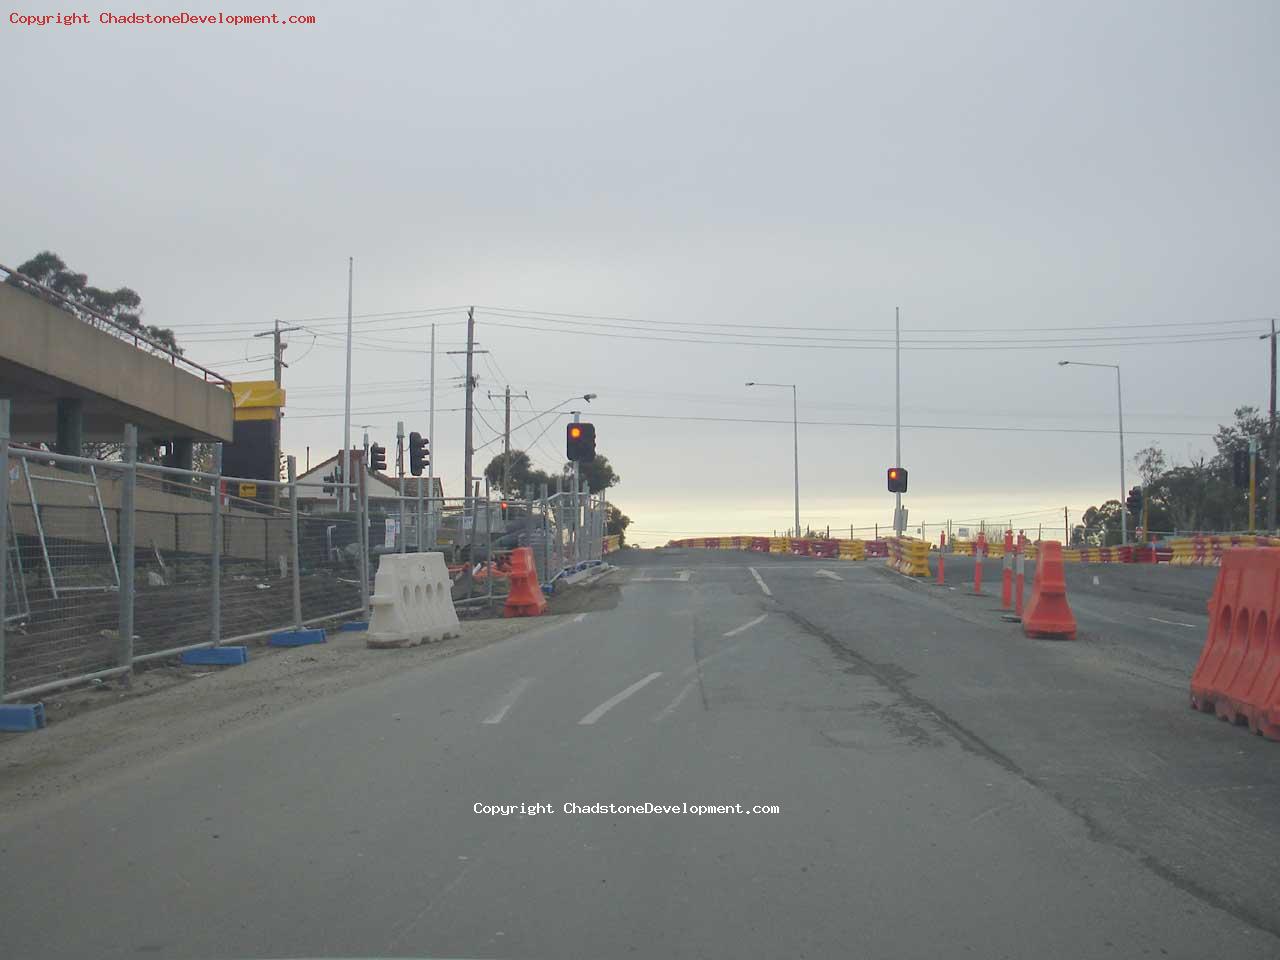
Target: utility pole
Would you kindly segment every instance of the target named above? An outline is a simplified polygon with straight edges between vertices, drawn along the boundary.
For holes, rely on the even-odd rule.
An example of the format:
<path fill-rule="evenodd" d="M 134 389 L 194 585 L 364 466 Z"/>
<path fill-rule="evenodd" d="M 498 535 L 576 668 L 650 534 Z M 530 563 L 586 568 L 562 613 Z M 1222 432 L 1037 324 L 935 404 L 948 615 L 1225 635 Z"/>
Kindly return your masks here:
<path fill-rule="evenodd" d="M 1277 521 L 1277 426 L 1276 422 L 1277 412 L 1277 339 L 1276 321 L 1273 317 L 1270 322 L 1272 332 L 1260 336 L 1260 339 L 1270 338 L 1270 405 L 1268 459 L 1269 482 L 1268 490 L 1267 531 L 1275 531 Z"/>
<path fill-rule="evenodd" d="M 1070 546 L 1070 538 L 1068 512 L 1068 508 L 1064 506 L 1064 537 L 1063 546 L 1065 547 Z"/>
<path fill-rule="evenodd" d="M 471 495 L 473 470 L 473 394 L 475 383 L 473 372 L 474 334 L 474 306 L 468 309 L 467 334 L 465 404 L 464 472 L 465 478 L 464 490 L 466 495 Z"/>
<path fill-rule="evenodd" d="M 255 338 L 269 336 L 273 337 L 274 343 L 273 355 L 274 359 L 274 381 L 278 387 L 282 384 L 282 369 L 288 366 L 283 360 L 283 353 L 287 346 L 280 338 L 283 333 L 297 331 L 303 329 L 298 326 L 281 327 L 278 317 L 274 322 L 273 329 L 255 334 Z"/>
<path fill-rule="evenodd" d="M 275 318 L 272 330 L 256 333 L 253 338 L 259 338 L 268 336 L 273 337 L 274 381 L 278 388 L 282 383 L 282 370 L 288 366 L 283 360 L 283 353 L 287 346 L 282 340 L 283 333 L 301 330 L 300 326 L 292 326 L 282 327 L 278 318 Z M 273 458 L 278 464 L 280 457 L 280 441 L 279 420 L 282 412 L 277 408 L 275 415 L 276 426 L 275 437 L 275 448 L 273 452 Z M 278 487 L 272 487 L 270 491 L 271 495 L 271 502 L 275 502 L 278 492 Z M 277 478 L 280 471 L 277 465 Z"/>
<path fill-rule="evenodd" d="M 511 439 L 511 401 L 514 396 L 529 399 L 527 392 L 520 394 L 512 395 L 510 385 L 507 385 L 503 396 L 505 403 L 504 439 L 503 451 L 504 455 L 501 490 L 505 497 L 509 492 Z M 495 394 L 489 392 L 487 396 L 491 400 L 495 398 Z"/>
<path fill-rule="evenodd" d="M 474 335 L 475 330 L 474 315 L 474 306 L 468 308 L 467 333 L 467 347 L 465 351 L 447 351 L 452 354 L 465 352 L 466 356 L 464 466 L 464 497 L 473 497 L 473 404 L 476 381 L 473 371 L 473 357 L 476 352 L 488 353 L 484 350 L 476 351 Z M 474 497 L 472 503 L 474 509 Z"/>

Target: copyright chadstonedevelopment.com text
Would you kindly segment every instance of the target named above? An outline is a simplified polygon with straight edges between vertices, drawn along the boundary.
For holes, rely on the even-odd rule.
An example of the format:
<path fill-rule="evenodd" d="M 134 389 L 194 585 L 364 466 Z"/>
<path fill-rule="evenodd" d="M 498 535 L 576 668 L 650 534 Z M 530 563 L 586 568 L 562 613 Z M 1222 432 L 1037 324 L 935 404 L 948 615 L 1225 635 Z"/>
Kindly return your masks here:
<path fill-rule="evenodd" d="M 557 805 L 546 803 L 489 804 L 478 802 L 473 805 L 473 813 L 489 816 L 534 816 L 560 813 L 573 815 L 594 814 L 651 815 L 691 815 L 695 816 L 726 815 L 778 814 L 782 811 L 778 805 L 711 804 L 693 804 L 685 802 L 669 804 L 647 802 L 638 804 L 592 803 L 567 802 Z"/>

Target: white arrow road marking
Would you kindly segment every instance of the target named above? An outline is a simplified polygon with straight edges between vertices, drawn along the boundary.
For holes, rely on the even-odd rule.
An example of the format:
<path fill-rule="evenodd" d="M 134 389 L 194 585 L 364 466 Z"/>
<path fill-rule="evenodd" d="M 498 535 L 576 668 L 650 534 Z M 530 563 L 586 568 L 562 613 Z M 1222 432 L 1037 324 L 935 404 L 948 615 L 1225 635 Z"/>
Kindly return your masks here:
<path fill-rule="evenodd" d="M 815 571 L 815 576 L 825 577 L 833 580 L 842 581 L 842 577 L 836 573 L 825 569 L 819 569 Z"/>
<path fill-rule="evenodd" d="M 496 724 L 501 723 L 507 713 L 515 703 L 523 691 L 533 679 L 524 676 L 508 692 L 500 702 L 497 710 L 489 717 L 482 721 L 485 724 Z"/>
<path fill-rule="evenodd" d="M 723 634 L 726 638 L 735 636 L 751 628 L 765 620 L 769 614 L 765 613 Z"/>
<path fill-rule="evenodd" d="M 672 577 L 658 577 L 636 576 L 632 578 L 632 582 L 688 582 L 691 575 L 691 571 L 685 570 L 683 571 L 676 571 L 676 576 Z"/>
<path fill-rule="evenodd" d="M 772 595 L 770 588 L 765 583 L 758 572 L 754 567 L 748 567 L 749 570 L 765 595 L 771 597 Z"/>
<path fill-rule="evenodd" d="M 579 725 L 590 725 L 595 723 L 598 719 L 615 706 L 638 691 L 651 682 L 661 676 L 662 672 L 654 672 L 608 699 L 586 715 L 579 721 Z"/>

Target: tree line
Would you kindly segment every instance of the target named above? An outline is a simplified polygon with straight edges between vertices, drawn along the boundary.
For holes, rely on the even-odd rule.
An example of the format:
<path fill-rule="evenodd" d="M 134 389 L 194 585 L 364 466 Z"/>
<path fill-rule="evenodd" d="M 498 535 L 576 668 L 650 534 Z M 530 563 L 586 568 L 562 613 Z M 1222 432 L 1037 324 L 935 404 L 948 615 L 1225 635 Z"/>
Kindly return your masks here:
<path fill-rule="evenodd" d="M 1235 410 L 1233 423 L 1219 426 L 1214 436 L 1215 453 L 1175 465 L 1161 447 L 1152 444 L 1133 456 L 1146 503 L 1148 529 L 1157 533 L 1228 532 L 1248 529 L 1248 487 L 1235 484 L 1233 464 L 1238 451 L 1247 451 L 1252 440 L 1257 444 L 1255 516 L 1259 527 L 1265 526 L 1269 500 L 1274 494 L 1270 487 L 1269 423 L 1256 406 L 1241 406 Z M 1127 508 L 1116 498 L 1088 508 L 1072 534 L 1072 544 L 1113 545 L 1120 543 L 1120 515 Z M 1143 517 L 1130 516 L 1129 529 L 1134 530 Z"/>
<path fill-rule="evenodd" d="M 485 468 L 484 475 L 492 489 L 499 490 L 502 496 L 517 498 L 522 497 L 537 498 L 544 483 L 551 493 L 556 490 L 556 475 L 533 467 L 531 459 L 525 450 L 511 450 L 509 455 L 497 454 Z M 593 461 L 581 464 L 579 468 L 580 479 L 584 480 L 592 493 L 600 493 L 620 483 L 621 479 L 603 454 L 597 453 Z M 625 530 L 632 521 L 616 506 L 609 503 L 606 520 L 606 534 L 620 536 L 620 544 L 625 545 Z M 561 489 L 571 489 L 572 470 L 566 469 L 561 485 Z M 503 485 L 504 471 L 508 479 L 505 489 Z"/>

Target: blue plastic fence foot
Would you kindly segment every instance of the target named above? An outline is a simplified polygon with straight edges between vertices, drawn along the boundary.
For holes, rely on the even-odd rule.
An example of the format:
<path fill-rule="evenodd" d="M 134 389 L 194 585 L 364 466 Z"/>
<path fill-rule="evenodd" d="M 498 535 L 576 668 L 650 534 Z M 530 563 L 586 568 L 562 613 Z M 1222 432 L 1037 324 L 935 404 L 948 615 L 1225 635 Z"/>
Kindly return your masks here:
<path fill-rule="evenodd" d="M 222 646 L 218 647 L 193 650 L 184 652 L 181 657 L 181 663 L 189 665 L 241 665 L 247 663 L 249 658 L 247 646 Z"/>
<path fill-rule="evenodd" d="M 368 621 L 350 621 L 339 626 L 338 630 L 341 632 L 355 632 L 368 630 Z"/>
<path fill-rule="evenodd" d="M 45 718 L 44 707 L 42 703 L 33 704 L 10 704 L 0 705 L 0 731 L 7 732 L 20 732 L 31 731 L 45 727 Z"/>
<path fill-rule="evenodd" d="M 269 646 L 284 646 L 289 647 L 323 643 L 327 640 L 324 629 L 305 629 L 297 631 L 281 631 L 270 635 Z"/>

